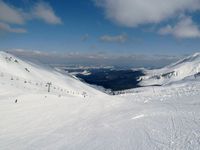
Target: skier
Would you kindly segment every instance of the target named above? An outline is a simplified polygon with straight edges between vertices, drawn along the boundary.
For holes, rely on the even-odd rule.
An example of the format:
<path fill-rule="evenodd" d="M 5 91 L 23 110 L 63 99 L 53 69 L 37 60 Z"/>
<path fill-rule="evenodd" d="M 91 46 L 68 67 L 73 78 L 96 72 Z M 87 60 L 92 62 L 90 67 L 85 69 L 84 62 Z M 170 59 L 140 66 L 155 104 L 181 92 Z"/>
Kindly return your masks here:
<path fill-rule="evenodd" d="M 84 98 L 86 97 L 87 93 L 85 92 L 82 93 L 82 94 Z"/>
<path fill-rule="evenodd" d="M 15 102 L 16 103 L 19 101 L 16 99 Z"/>

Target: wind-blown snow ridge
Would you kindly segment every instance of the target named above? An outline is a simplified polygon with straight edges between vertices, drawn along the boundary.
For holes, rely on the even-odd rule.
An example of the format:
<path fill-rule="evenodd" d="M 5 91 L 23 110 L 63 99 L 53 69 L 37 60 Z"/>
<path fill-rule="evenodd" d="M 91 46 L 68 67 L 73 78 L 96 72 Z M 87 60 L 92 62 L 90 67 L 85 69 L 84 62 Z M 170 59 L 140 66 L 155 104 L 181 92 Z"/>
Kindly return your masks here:
<path fill-rule="evenodd" d="M 100 92 L 96 90 L 75 78 L 74 78 L 70 75 L 66 74 L 64 75 L 55 70 L 42 66 L 25 61 L 22 60 L 12 55 L 5 52 L 0 52 L 0 84 L 2 84 L 6 87 L 7 86 L 12 86 L 7 88 L 14 88 L 17 90 L 12 90 L 12 92 L 22 91 L 27 90 L 30 92 L 34 92 L 41 91 L 46 92 L 48 91 L 48 87 L 47 83 L 51 83 L 50 89 L 52 94 L 65 95 L 83 96 L 84 95 L 95 95 L 100 93 Z"/>
<path fill-rule="evenodd" d="M 183 59 L 177 62 L 163 68 L 159 69 L 151 70 L 147 70 L 145 76 L 141 78 L 141 82 L 140 84 L 144 86 L 151 85 L 162 85 L 172 83 L 178 81 L 180 81 L 187 78 L 197 78 L 200 74 L 200 53 L 196 53 Z"/>

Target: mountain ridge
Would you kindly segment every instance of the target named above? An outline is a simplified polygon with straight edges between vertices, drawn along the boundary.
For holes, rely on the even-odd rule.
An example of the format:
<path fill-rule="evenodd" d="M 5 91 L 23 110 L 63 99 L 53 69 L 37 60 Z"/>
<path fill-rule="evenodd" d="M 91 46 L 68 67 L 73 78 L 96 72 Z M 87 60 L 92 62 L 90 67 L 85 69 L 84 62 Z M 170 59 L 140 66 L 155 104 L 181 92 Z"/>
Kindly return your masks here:
<path fill-rule="evenodd" d="M 200 53 L 198 52 L 196 53 L 178 61 L 160 69 L 149 70 L 145 70 L 145 76 L 141 77 L 140 81 L 141 79 L 140 85 L 144 86 L 155 85 L 163 85 L 171 83 L 178 81 L 180 81 L 189 77 L 191 78 L 191 77 L 195 78 L 199 75 L 200 71 Z"/>
<path fill-rule="evenodd" d="M 11 85 L 17 87 L 18 87 L 18 91 L 20 89 L 28 88 L 30 92 L 35 91 L 35 89 L 45 91 L 47 92 L 47 83 L 51 83 L 51 90 L 55 94 L 61 95 L 65 95 L 69 94 L 76 96 L 83 96 L 82 94 L 84 93 L 88 95 L 96 95 L 101 93 L 100 91 L 96 90 L 93 88 L 68 74 L 62 74 L 62 73 L 55 70 L 53 68 L 42 66 L 26 61 L 20 59 L 11 54 L 4 52 L 0 51 L 0 65 L 1 83 L 5 86 Z M 39 86 L 41 85 L 42 87 Z"/>

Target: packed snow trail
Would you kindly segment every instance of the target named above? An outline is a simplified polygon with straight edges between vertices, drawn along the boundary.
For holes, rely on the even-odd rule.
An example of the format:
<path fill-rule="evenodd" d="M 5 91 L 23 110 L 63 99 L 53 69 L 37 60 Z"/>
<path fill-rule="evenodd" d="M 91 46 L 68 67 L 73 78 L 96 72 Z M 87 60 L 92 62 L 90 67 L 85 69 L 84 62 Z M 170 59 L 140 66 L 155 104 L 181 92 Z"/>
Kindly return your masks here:
<path fill-rule="evenodd" d="M 137 98 L 137 96 L 132 95 L 131 97 L 107 96 L 102 96 L 93 98 L 69 97 L 59 97 L 54 95 L 40 94 L 27 94 L 17 97 L 18 103 L 14 104 L 15 97 L 8 97 L 0 100 L 0 117 L 1 121 L 0 126 L 0 149 L 8 150 L 13 148 L 17 150 L 35 149 L 50 150 L 60 149 L 79 150 L 91 150 L 95 149 L 100 150 L 108 149 L 119 150 L 124 149 L 128 150 L 137 149 L 170 149 L 200 149 L 200 111 L 199 113 L 200 105 L 199 100 L 200 94 L 193 95 L 191 92 L 190 97 L 181 96 L 177 98 L 172 97 L 163 101 L 150 97 L 153 101 L 146 103 L 140 102 Z"/>

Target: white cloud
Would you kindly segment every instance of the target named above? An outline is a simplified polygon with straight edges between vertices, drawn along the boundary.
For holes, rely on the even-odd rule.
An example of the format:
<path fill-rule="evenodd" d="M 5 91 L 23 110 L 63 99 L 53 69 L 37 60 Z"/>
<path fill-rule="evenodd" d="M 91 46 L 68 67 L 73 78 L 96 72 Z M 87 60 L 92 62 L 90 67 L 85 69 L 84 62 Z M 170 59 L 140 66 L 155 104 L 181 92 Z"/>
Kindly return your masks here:
<path fill-rule="evenodd" d="M 28 10 L 25 11 L 25 10 L 21 8 L 17 8 L 8 3 L 6 3 L 2 0 L 0 0 L 0 30 L 5 32 L 24 33 L 26 32 L 26 30 L 22 28 L 14 28 L 10 26 L 13 24 L 21 25 L 24 24 L 30 20 L 38 19 L 50 24 L 60 24 L 62 23 L 61 19 L 57 16 L 56 15 L 53 9 L 48 3 L 42 2 L 35 3 L 35 5 Z"/>
<path fill-rule="evenodd" d="M 170 34 L 176 37 L 177 38 L 196 38 L 200 37 L 200 30 L 198 26 L 194 23 L 190 17 L 185 17 L 181 19 L 175 26 L 167 25 L 166 27 L 162 28 L 159 30 L 159 34 L 164 35 L 170 35 Z"/>
<path fill-rule="evenodd" d="M 20 11 L 16 8 L 12 6 L 7 4 L 0 0 L 0 21 L 6 22 L 8 23 L 19 24 L 23 24 L 25 21 L 25 19 L 21 11 Z"/>
<path fill-rule="evenodd" d="M 197 11 L 195 10 L 200 10 L 200 0 L 93 0 L 96 2 L 97 6 L 104 8 L 105 12 L 107 18 L 121 25 L 127 26 L 130 27 L 135 27 L 142 24 L 154 23 L 158 23 L 167 19 L 172 18 L 189 11 L 190 12 Z"/>
<path fill-rule="evenodd" d="M 104 35 L 100 37 L 100 40 L 104 42 L 112 42 L 123 43 L 127 41 L 128 39 L 128 38 L 126 34 L 122 34 L 118 35 L 114 35 L 116 36 L 108 35 Z"/>
<path fill-rule="evenodd" d="M 13 28 L 8 24 L 0 22 L 0 31 L 8 32 L 17 33 L 25 33 L 28 32 L 24 29 L 22 28 Z"/>
<path fill-rule="evenodd" d="M 40 2 L 41 3 L 37 3 L 34 7 L 32 11 L 33 18 L 34 17 L 38 19 L 40 19 L 46 22 L 46 23 L 53 24 L 60 24 L 62 23 L 61 19 L 57 16 L 56 15 L 54 11 L 50 5 L 48 3 Z"/>

